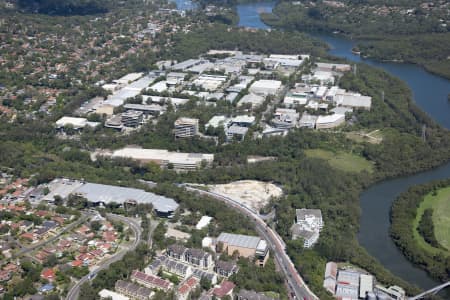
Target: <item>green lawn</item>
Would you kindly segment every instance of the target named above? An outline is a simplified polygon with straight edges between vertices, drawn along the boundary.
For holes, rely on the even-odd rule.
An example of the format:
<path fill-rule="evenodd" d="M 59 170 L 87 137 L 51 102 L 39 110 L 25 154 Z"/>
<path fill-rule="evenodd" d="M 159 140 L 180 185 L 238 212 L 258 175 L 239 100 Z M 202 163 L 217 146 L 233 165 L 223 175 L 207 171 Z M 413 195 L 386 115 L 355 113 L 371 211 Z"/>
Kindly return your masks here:
<path fill-rule="evenodd" d="M 354 172 L 358 173 L 365 170 L 370 173 L 374 172 L 373 171 L 373 164 L 369 161 L 362 157 L 354 154 L 343 152 L 339 152 L 335 153 L 330 151 L 319 149 L 310 149 L 305 151 L 306 156 L 312 158 L 318 158 L 326 160 L 330 165 L 331 167 L 347 172 Z"/>
<path fill-rule="evenodd" d="M 437 239 L 440 245 L 450 250 L 450 187 L 449 187 L 438 190 L 436 197 L 431 193 L 427 194 L 418 209 L 416 217 L 413 224 L 414 232 L 414 237 L 418 244 L 425 249 L 434 253 L 440 252 L 441 250 L 435 248 L 428 244 L 419 233 L 417 230 L 418 224 L 426 208 L 433 208 L 433 221 L 436 239 Z"/>

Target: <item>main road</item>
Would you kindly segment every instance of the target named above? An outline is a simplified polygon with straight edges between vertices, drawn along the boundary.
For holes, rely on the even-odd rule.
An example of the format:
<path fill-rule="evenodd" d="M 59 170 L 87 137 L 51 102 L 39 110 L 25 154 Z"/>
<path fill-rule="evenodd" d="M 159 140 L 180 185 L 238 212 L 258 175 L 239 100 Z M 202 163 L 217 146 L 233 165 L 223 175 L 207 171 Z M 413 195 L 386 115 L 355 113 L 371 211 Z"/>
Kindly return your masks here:
<path fill-rule="evenodd" d="M 107 260 L 103 262 L 94 270 L 87 275 L 81 278 L 70 290 L 67 295 L 66 300 L 74 300 L 78 299 L 80 288 L 83 284 L 87 282 L 94 277 L 100 271 L 106 269 L 113 263 L 121 260 L 128 251 L 133 250 L 137 247 L 141 240 L 142 229 L 138 221 L 134 219 L 112 214 L 107 214 L 107 218 L 127 224 L 134 234 L 134 239 L 133 244 L 121 250 Z"/>
<path fill-rule="evenodd" d="M 319 299 L 307 286 L 297 271 L 294 265 L 285 251 L 285 243 L 276 231 L 272 230 L 261 218 L 256 212 L 242 205 L 231 198 L 211 192 L 196 188 L 193 186 L 186 184 L 180 184 L 189 191 L 196 192 L 200 194 L 209 196 L 223 202 L 247 216 L 255 223 L 257 232 L 265 239 L 274 253 L 274 256 L 277 262 L 284 274 L 290 288 L 293 292 L 296 299 L 318 300 Z"/>

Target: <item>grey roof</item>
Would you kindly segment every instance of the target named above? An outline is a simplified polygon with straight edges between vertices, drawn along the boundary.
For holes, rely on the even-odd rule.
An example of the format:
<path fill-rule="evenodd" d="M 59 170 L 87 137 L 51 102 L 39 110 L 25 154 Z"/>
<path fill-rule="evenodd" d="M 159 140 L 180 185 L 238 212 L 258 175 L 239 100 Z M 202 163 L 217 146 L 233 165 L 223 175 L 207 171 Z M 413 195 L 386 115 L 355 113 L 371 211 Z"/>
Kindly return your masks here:
<path fill-rule="evenodd" d="M 232 271 L 237 269 L 237 267 L 236 262 L 232 261 L 227 261 L 218 260 L 215 264 L 217 269 L 219 269 L 223 270 L 227 272 L 232 272 Z"/>
<path fill-rule="evenodd" d="M 296 212 L 297 222 L 301 220 L 304 220 L 307 215 L 312 215 L 317 218 L 322 219 L 322 214 L 320 209 L 296 209 Z"/>
<path fill-rule="evenodd" d="M 236 125 L 231 125 L 227 130 L 227 134 L 232 134 L 245 135 L 247 133 L 248 129 L 248 127 L 243 127 Z"/>
<path fill-rule="evenodd" d="M 162 111 L 166 109 L 164 107 L 160 105 L 156 105 L 152 104 L 153 105 L 135 104 L 129 103 L 124 105 L 124 109 L 131 110 L 150 111 Z"/>
<path fill-rule="evenodd" d="M 315 232 L 307 230 L 302 229 L 302 226 L 298 224 L 294 224 L 291 228 L 292 231 L 292 235 L 297 237 L 301 237 L 307 240 L 311 238 L 315 233 Z"/>
<path fill-rule="evenodd" d="M 241 247 L 246 248 L 252 248 L 256 249 L 261 239 L 259 237 L 253 236 L 225 233 L 221 233 L 217 239 L 217 242 L 221 242 L 226 243 L 229 245 Z"/>
<path fill-rule="evenodd" d="M 187 248 L 182 245 L 176 244 L 172 244 L 174 245 L 169 245 L 167 251 L 169 252 L 173 252 L 175 254 L 179 255 L 183 255 Z"/>
<path fill-rule="evenodd" d="M 194 269 L 193 272 L 193 276 L 194 276 L 200 279 L 203 277 L 207 278 L 208 280 L 212 280 L 214 278 L 215 274 L 203 271 L 204 270 L 198 269 Z"/>
<path fill-rule="evenodd" d="M 74 191 L 74 192 L 83 196 L 90 202 L 98 202 L 109 203 L 113 202 L 121 204 L 129 200 L 133 200 L 139 203 L 150 203 L 153 205 L 154 209 L 160 212 L 171 212 L 176 210 L 179 205 L 172 199 L 138 189 L 131 188 L 91 183 L 87 183 Z"/>
<path fill-rule="evenodd" d="M 203 249 L 190 248 L 188 249 L 186 254 L 190 256 L 195 258 L 202 259 L 205 257 L 208 257 L 210 255 L 209 253 L 202 250 Z"/>

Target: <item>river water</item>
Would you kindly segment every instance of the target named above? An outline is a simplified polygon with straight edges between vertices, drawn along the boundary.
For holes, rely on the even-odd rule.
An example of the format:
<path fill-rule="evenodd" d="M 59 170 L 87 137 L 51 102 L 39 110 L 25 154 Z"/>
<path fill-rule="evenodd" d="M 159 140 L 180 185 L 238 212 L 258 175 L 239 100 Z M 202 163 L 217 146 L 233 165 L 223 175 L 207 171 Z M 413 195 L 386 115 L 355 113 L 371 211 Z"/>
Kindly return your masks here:
<path fill-rule="evenodd" d="M 428 276 L 426 272 L 412 265 L 396 247 L 389 235 L 390 220 L 389 213 L 391 205 L 398 195 L 414 185 L 425 183 L 433 180 L 444 179 L 450 177 L 450 163 L 436 169 L 411 176 L 386 181 L 375 185 L 362 193 L 360 199 L 362 212 L 358 237 L 359 242 L 370 254 L 376 258 L 388 269 L 394 274 L 413 284 L 425 289 L 433 287 L 440 284 Z M 335 56 L 347 59 L 354 62 L 363 62 L 382 69 L 406 82 L 412 91 L 414 99 L 418 106 L 444 127 L 450 128 L 450 103 L 446 97 L 450 92 L 450 81 L 427 72 L 422 68 L 412 64 L 378 62 L 370 59 L 363 59 L 357 55 L 353 54 L 351 50 L 356 42 L 330 35 L 318 35 L 313 35 L 328 43 L 331 48 L 329 53 Z M 270 12 L 276 2 L 264 2 L 238 5 L 237 12 L 240 17 L 239 26 L 265 29 L 269 28 L 260 20 L 259 15 L 260 11 Z"/>
<path fill-rule="evenodd" d="M 439 168 L 411 176 L 394 179 L 376 184 L 362 193 L 360 199 L 362 212 L 358 237 L 359 243 L 375 258 L 394 274 L 413 284 L 425 289 L 438 285 L 439 283 L 432 279 L 422 270 L 413 266 L 396 247 L 389 236 L 389 211 L 392 203 L 400 193 L 405 191 L 411 186 L 450 177 L 450 163 Z M 413 92 L 414 100 L 420 108 L 445 128 L 450 128 L 450 102 L 446 99 L 450 91 L 450 81 L 427 72 L 422 68 L 412 64 L 378 62 L 370 59 L 364 59 L 350 52 L 356 42 L 329 35 L 314 35 L 330 45 L 331 49 L 329 53 L 335 56 L 342 57 L 354 62 L 363 62 L 382 69 L 406 82 Z M 267 25 L 262 22 L 259 16 L 260 12 L 271 12 L 276 2 L 243 3 L 237 6 L 237 12 L 240 18 L 238 26 L 262 29 L 269 29 Z M 444 297 L 450 299 L 448 292 Z M 186 0 L 176 0 L 181 2 Z"/>

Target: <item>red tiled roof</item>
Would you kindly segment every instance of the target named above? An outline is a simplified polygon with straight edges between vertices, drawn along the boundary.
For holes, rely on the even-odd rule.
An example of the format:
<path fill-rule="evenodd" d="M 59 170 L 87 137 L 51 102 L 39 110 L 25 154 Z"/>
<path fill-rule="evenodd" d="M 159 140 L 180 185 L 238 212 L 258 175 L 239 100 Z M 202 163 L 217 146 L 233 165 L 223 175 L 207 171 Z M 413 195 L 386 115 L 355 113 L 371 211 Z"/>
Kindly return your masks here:
<path fill-rule="evenodd" d="M 160 287 L 164 289 L 168 289 L 170 287 L 171 283 L 168 281 L 156 276 L 146 274 L 135 269 L 132 273 L 131 278 L 140 281 L 144 282 Z"/>
<path fill-rule="evenodd" d="M 3 267 L 3 270 L 8 271 L 16 271 L 18 270 L 18 266 L 12 263 L 11 263 L 7 264 L 7 265 Z"/>
<path fill-rule="evenodd" d="M 84 263 L 80 260 L 75 260 L 71 262 L 71 266 L 74 267 L 78 267 L 82 265 Z"/>
<path fill-rule="evenodd" d="M 3 270 L 1 271 L 0 272 L 0 281 L 5 281 L 10 279 L 11 277 L 11 273 L 12 272 Z"/>
<path fill-rule="evenodd" d="M 47 268 L 49 269 L 44 269 L 41 274 L 41 277 L 46 279 L 49 280 L 53 280 L 55 276 L 55 273 L 53 269 L 51 269 Z"/>
<path fill-rule="evenodd" d="M 21 236 L 21 237 L 26 239 L 33 240 L 35 239 L 33 234 L 31 233 L 23 233 Z"/>
<path fill-rule="evenodd" d="M 235 286 L 235 284 L 229 281 L 225 281 L 219 286 L 221 287 L 216 288 L 213 290 L 213 294 L 218 297 L 223 297 L 231 292 Z"/>
<path fill-rule="evenodd" d="M 195 277 L 191 277 L 183 283 L 181 287 L 179 287 L 178 292 L 181 294 L 185 294 L 191 291 L 199 282 Z"/>

